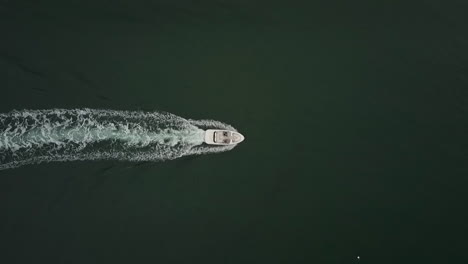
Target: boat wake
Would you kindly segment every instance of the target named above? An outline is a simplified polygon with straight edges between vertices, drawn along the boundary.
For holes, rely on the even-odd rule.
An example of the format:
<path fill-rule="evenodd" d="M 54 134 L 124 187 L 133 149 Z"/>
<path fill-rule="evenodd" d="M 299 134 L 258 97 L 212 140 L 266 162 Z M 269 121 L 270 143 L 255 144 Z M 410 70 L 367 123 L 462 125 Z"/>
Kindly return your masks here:
<path fill-rule="evenodd" d="M 236 145 L 218 146 L 204 144 L 205 129 L 215 128 L 236 131 L 233 127 L 218 121 L 210 120 L 190 120 L 169 113 L 83 109 L 51 109 L 49 110 L 28 110 L 14 111 L 4 114 L 0 114 L 0 170 L 44 162 L 57 161 L 100 160 L 145 161 L 160 161 L 173 159 L 188 155 L 222 152 L 232 149 Z"/>

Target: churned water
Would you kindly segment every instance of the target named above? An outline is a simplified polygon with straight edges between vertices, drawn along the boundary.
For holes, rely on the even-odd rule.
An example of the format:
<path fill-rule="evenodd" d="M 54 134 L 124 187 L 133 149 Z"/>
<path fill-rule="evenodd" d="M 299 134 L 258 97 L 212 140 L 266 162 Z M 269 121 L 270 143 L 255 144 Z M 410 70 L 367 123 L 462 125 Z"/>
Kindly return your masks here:
<path fill-rule="evenodd" d="M 209 146 L 204 143 L 204 128 L 219 128 L 235 130 L 232 126 L 213 120 L 189 120 L 169 113 L 157 112 L 140 112 L 86 109 L 52 109 L 50 110 L 29 110 L 15 111 L 5 114 L 0 114 L 0 169 L 6 169 L 28 164 L 53 161 L 98 160 L 155 161 L 173 159 L 187 155 L 219 152 L 229 150 L 234 146 Z"/>

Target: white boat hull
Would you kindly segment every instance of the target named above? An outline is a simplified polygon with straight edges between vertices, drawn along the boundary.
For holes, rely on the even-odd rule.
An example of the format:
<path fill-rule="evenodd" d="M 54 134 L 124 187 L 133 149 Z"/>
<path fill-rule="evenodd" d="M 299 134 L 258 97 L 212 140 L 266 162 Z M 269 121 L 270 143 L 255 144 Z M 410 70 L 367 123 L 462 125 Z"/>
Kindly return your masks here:
<path fill-rule="evenodd" d="M 209 129 L 205 131 L 205 140 L 204 140 L 206 144 L 215 145 L 234 145 L 239 143 L 243 141 L 245 138 L 243 135 L 237 132 L 228 130 L 221 130 Z"/>

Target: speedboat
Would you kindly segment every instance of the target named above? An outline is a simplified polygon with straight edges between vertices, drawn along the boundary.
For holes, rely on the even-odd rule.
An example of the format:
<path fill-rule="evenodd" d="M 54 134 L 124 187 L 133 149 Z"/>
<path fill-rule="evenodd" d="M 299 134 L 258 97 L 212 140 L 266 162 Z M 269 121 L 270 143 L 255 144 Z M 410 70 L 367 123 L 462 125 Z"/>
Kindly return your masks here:
<path fill-rule="evenodd" d="M 206 144 L 215 145 L 234 145 L 239 143 L 243 141 L 245 137 L 241 134 L 237 132 L 228 130 L 219 130 L 209 129 L 205 131 L 205 142 Z"/>

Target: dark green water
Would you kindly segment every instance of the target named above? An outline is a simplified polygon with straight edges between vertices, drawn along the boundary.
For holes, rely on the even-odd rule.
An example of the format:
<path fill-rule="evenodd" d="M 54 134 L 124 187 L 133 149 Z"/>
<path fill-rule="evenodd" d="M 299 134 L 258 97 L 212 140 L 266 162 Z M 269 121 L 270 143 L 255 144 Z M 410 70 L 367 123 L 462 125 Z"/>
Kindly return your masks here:
<path fill-rule="evenodd" d="M 164 110 L 187 118 L 200 119 L 210 118 L 232 124 L 246 136 L 246 141 L 230 152 L 141 165 L 116 162 L 79 162 L 42 164 L 0 171 L 0 263 L 467 263 L 468 141 L 468 4 L 463 1 L 313 1 L 309 3 L 238 1 L 116 1 L 53 1 L 0 0 L 0 113 L 18 109 L 80 108 Z"/>

